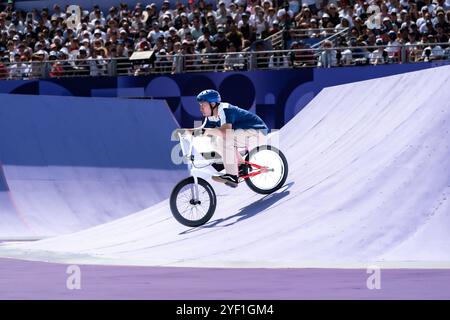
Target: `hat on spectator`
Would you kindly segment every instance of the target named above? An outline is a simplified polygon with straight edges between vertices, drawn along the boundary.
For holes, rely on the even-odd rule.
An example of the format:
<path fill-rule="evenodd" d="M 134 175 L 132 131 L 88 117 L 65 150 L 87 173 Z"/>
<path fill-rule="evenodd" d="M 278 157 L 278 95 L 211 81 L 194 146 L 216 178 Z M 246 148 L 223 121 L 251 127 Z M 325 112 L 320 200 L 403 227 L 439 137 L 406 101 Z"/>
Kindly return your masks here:
<path fill-rule="evenodd" d="M 97 34 L 101 34 L 102 33 L 100 29 L 95 29 L 94 34 L 94 35 Z"/>
<path fill-rule="evenodd" d="M 286 10 L 284 9 L 280 9 L 279 11 L 278 9 L 277 16 L 277 17 L 281 17 L 286 14 Z"/>
<path fill-rule="evenodd" d="M 82 39 L 81 43 L 90 43 L 90 40 L 85 38 L 86 39 Z"/>
<path fill-rule="evenodd" d="M 124 29 L 122 27 L 119 31 L 119 33 L 123 33 L 125 34 L 128 32 Z"/>
<path fill-rule="evenodd" d="M 383 19 L 383 23 L 385 21 L 390 21 L 390 18 L 388 17 L 384 17 Z"/>
<path fill-rule="evenodd" d="M 159 53 L 166 53 L 166 51 L 163 47 L 162 49 L 160 49 Z"/>
<path fill-rule="evenodd" d="M 377 38 L 375 43 L 377 44 L 375 45 L 382 45 L 384 43 L 382 39 L 383 38 Z"/>
<path fill-rule="evenodd" d="M 225 5 L 225 2 L 222 0 L 220 0 L 218 3 L 219 7 L 221 5 Z"/>
<path fill-rule="evenodd" d="M 19 41 L 20 39 L 21 38 L 17 35 L 16 34 L 13 38 L 13 41 Z"/>
<path fill-rule="evenodd" d="M 402 14 L 406 14 L 409 12 L 407 10 L 403 9 L 402 9 L 400 13 Z"/>
<path fill-rule="evenodd" d="M 63 47 L 59 52 L 64 54 L 67 55 L 69 54 L 68 49 L 65 47 Z"/>
<path fill-rule="evenodd" d="M 421 11 L 428 11 L 428 8 L 425 4 L 421 9 Z"/>
<path fill-rule="evenodd" d="M 437 14 L 437 16 L 441 15 L 445 15 L 445 11 L 443 9 L 441 10 L 437 10 L 436 16 Z"/>
<path fill-rule="evenodd" d="M 174 31 L 176 32 L 178 30 L 176 28 L 172 26 L 172 27 L 169 28 L 169 32 Z"/>
<path fill-rule="evenodd" d="M 391 31 L 388 32 L 388 36 L 391 38 L 396 39 L 397 35 L 397 34 L 396 32 L 391 30 Z"/>
<path fill-rule="evenodd" d="M 324 18 L 330 18 L 329 14 L 328 13 L 324 13 L 322 16 L 322 20 Z"/>
<path fill-rule="evenodd" d="M 87 51 L 86 47 L 82 46 L 79 48 L 79 51 Z"/>

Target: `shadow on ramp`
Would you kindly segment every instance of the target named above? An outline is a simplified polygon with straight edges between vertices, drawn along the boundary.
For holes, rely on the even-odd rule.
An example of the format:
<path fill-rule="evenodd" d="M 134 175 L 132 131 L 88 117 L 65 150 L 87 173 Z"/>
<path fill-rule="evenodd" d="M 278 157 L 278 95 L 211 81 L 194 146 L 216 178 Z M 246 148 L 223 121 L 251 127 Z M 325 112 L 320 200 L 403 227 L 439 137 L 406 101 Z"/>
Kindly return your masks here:
<path fill-rule="evenodd" d="M 278 192 L 271 194 L 267 195 L 255 202 L 242 208 L 241 208 L 239 212 L 231 216 L 214 220 L 202 226 L 195 228 L 189 229 L 180 233 L 180 235 L 187 234 L 200 230 L 208 228 L 223 227 L 228 227 L 240 222 L 246 220 L 259 214 L 291 193 L 289 190 L 295 182 L 291 182 L 282 187 Z"/>

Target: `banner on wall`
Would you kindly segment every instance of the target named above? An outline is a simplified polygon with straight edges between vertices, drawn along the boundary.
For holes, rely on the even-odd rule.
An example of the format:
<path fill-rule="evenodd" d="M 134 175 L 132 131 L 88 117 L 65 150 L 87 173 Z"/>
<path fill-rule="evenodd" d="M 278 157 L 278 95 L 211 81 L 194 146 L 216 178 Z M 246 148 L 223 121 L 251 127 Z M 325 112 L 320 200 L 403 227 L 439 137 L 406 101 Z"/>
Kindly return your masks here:
<path fill-rule="evenodd" d="M 240 107 L 255 112 L 267 123 L 270 128 L 280 128 L 291 119 L 317 95 L 323 88 L 348 83 L 419 70 L 440 65 L 431 63 L 418 63 L 416 64 L 390 65 L 333 68 L 329 69 L 314 68 L 237 72 L 191 73 L 168 75 L 129 76 L 111 77 L 97 77 L 83 78 L 83 82 L 76 78 L 69 78 L 37 80 L 6 80 L 0 81 L 0 93 L 70 96 L 97 97 L 113 97 L 135 99 L 161 99 L 166 101 L 178 122 L 183 127 L 192 127 L 194 121 L 202 119 L 195 97 L 202 90 L 211 88 L 220 91 L 223 100 Z"/>

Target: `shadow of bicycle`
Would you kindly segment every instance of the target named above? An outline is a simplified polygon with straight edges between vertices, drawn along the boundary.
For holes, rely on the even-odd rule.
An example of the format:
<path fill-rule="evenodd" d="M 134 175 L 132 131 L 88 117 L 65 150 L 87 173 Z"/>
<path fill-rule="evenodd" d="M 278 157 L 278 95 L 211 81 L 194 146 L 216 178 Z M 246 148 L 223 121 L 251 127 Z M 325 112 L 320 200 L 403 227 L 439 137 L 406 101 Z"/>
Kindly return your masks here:
<path fill-rule="evenodd" d="M 294 183 L 295 182 L 290 182 L 280 189 L 278 192 L 265 196 L 257 201 L 240 209 L 237 213 L 228 217 L 219 219 L 213 220 L 202 226 L 194 228 L 189 229 L 180 233 L 181 234 L 186 234 L 190 233 L 204 229 L 211 228 L 215 228 L 228 227 L 248 219 L 262 213 L 267 209 L 291 193 L 289 190 Z"/>

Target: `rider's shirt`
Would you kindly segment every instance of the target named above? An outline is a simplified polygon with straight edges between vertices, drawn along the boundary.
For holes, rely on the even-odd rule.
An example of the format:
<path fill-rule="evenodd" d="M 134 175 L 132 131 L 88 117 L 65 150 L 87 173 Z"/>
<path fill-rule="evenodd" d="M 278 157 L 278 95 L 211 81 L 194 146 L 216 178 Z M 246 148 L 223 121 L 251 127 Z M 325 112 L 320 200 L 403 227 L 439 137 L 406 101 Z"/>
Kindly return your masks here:
<path fill-rule="evenodd" d="M 203 128 L 217 128 L 227 123 L 232 125 L 232 129 L 252 129 L 261 130 L 265 134 L 267 134 L 269 130 L 268 128 L 262 119 L 256 115 L 246 110 L 232 105 L 228 103 L 220 102 L 218 109 L 218 117 L 214 116 L 206 117 L 202 125 Z"/>

